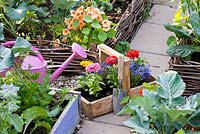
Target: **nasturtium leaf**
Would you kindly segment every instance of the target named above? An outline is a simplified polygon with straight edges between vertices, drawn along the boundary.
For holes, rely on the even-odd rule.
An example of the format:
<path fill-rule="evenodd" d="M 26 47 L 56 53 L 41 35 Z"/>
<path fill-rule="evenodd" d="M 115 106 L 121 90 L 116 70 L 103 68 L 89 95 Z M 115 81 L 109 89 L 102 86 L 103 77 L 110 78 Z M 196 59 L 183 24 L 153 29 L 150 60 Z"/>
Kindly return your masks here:
<path fill-rule="evenodd" d="M 170 46 L 167 51 L 167 54 L 172 57 L 186 57 L 190 55 L 196 51 L 198 51 L 191 45 L 179 45 L 175 46 Z"/>
<path fill-rule="evenodd" d="M 91 25 L 93 27 L 98 29 L 102 27 L 101 26 L 98 21 L 98 20 L 95 19 L 95 21 L 94 19 Z"/>
<path fill-rule="evenodd" d="M 4 40 L 3 27 L 3 23 L 0 23 L 0 40 Z"/>
<path fill-rule="evenodd" d="M 191 38 L 191 37 L 188 32 L 184 30 L 182 26 L 175 25 L 171 25 L 167 24 L 163 26 L 167 29 L 167 30 L 175 33 L 177 37 L 182 38 Z"/>
<path fill-rule="evenodd" d="M 26 123 L 28 123 L 35 119 L 39 117 L 41 118 L 45 118 L 49 116 L 47 111 L 43 108 L 38 106 L 33 106 L 33 107 L 26 109 L 23 113 L 23 118 L 24 118 Z"/>
<path fill-rule="evenodd" d="M 0 71 L 2 71 L 8 68 L 13 65 L 15 61 L 15 57 L 13 52 L 11 51 L 12 50 L 3 46 L 0 46 Z"/>
<path fill-rule="evenodd" d="M 103 32 L 105 31 L 100 31 L 98 34 L 98 39 L 103 42 L 107 39 L 107 33 Z"/>
<path fill-rule="evenodd" d="M 88 41 L 88 36 L 86 35 L 84 35 L 83 39 L 83 43 L 87 43 Z"/>
<path fill-rule="evenodd" d="M 167 71 L 169 72 L 165 72 L 159 75 L 158 75 L 157 79 L 157 83 L 160 85 L 157 89 L 158 96 L 160 96 L 162 98 L 166 99 L 166 100 L 170 106 L 171 103 L 172 105 L 172 99 L 179 97 L 183 94 L 186 85 L 185 84 L 181 78 L 178 74 L 177 72 L 173 71 Z"/>
<path fill-rule="evenodd" d="M 90 29 L 88 28 L 83 28 L 82 33 L 88 35 L 90 33 Z"/>
<path fill-rule="evenodd" d="M 119 52 L 122 51 L 122 46 L 118 45 L 116 45 L 115 48 L 115 50 Z"/>
<path fill-rule="evenodd" d="M 198 12 L 193 12 L 190 17 L 190 22 L 192 26 L 193 30 L 194 28 L 194 32 L 199 38 L 200 36 L 200 17 Z"/>
<path fill-rule="evenodd" d="M 109 38 L 111 38 L 115 37 L 116 33 L 117 32 L 113 29 L 110 29 L 107 34 L 108 39 Z"/>
<path fill-rule="evenodd" d="M 5 12 L 7 16 L 15 20 L 18 20 L 26 16 L 27 6 L 28 5 L 24 2 L 23 2 L 20 4 L 19 5 L 17 8 L 7 7 L 5 8 Z"/>
<path fill-rule="evenodd" d="M 72 24 L 74 28 L 78 27 L 80 23 L 80 21 L 78 20 L 74 20 Z"/>
<path fill-rule="evenodd" d="M 83 18 L 84 21 L 88 23 L 92 22 L 93 21 L 91 17 L 87 15 L 86 14 Z"/>
<path fill-rule="evenodd" d="M 167 40 L 167 45 L 170 46 L 176 46 L 177 44 L 176 37 L 174 36 L 169 36 Z"/>
<path fill-rule="evenodd" d="M 9 113 L 8 118 L 9 123 L 13 125 L 15 129 L 16 130 L 18 131 L 16 132 L 22 132 L 24 123 L 22 119 L 19 115 L 15 114 L 10 114 Z"/>

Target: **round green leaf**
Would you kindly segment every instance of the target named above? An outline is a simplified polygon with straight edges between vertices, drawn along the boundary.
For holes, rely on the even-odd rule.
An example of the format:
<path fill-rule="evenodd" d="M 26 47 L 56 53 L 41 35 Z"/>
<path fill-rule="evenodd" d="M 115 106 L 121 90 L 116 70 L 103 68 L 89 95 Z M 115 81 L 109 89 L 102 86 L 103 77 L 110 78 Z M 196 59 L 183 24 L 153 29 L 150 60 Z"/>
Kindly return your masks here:
<path fill-rule="evenodd" d="M 91 25 L 93 27 L 99 29 L 97 28 L 101 28 L 101 26 L 98 21 L 98 20 L 95 19 L 95 21 L 94 19 Z"/>
<path fill-rule="evenodd" d="M 83 43 L 87 43 L 88 41 L 88 36 L 84 35 L 83 39 Z"/>
<path fill-rule="evenodd" d="M 170 46 L 176 46 L 177 44 L 176 37 L 175 36 L 171 36 L 169 37 L 168 37 L 167 41 L 167 45 Z"/>
<path fill-rule="evenodd" d="M 107 39 L 107 33 L 103 32 L 105 31 L 100 31 L 98 35 L 98 39 L 103 42 Z"/>
<path fill-rule="evenodd" d="M 78 20 L 74 20 L 72 24 L 75 29 L 80 23 L 80 21 Z"/>
<path fill-rule="evenodd" d="M 115 37 L 116 33 L 117 32 L 113 29 L 110 29 L 107 34 L 108 38 L 111 38 Z"/>
<path fill-rule="evenodd" d="M 90 33 L 90 29 L 88 28 L 83 28 L 82 33 L 88 35 Z"/>
<path fill-rule="evenodd" d="M 83 20 L 88 23 L 92 22 L 93 21 L 91 17 L 87 15 L 83 17 Z"/>

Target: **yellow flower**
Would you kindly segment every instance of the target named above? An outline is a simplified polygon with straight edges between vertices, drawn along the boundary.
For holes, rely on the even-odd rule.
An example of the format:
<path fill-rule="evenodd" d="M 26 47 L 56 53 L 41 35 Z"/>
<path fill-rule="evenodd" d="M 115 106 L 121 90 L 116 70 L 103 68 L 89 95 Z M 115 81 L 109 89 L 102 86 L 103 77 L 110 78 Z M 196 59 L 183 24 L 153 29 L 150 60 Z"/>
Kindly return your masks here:
<path fill-rule="evenodd" d="M 80 65 L 84 67 L 86 67 L 91 64 L 92 64 L 94 63 L 90 61 L 86 61 L 84 60 L 80 62 Z"/>
<path fill-rule="evenodd" d="M 61 40 L 57 39 L 53 42 L 56 42 L 52 45 L 55 47 L 59 47 L 61 45 L 57 44 L 61 42 L 59 41 Z"/>

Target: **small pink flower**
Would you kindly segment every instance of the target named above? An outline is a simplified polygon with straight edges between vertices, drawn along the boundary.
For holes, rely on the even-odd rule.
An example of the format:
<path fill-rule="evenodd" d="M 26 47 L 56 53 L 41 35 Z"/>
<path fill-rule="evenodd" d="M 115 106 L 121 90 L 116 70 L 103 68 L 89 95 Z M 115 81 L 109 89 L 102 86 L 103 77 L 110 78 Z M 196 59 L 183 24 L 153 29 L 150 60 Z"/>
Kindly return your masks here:
<path fill-rule="evenodd" d="M 97 73 L 100 69 L 100 64 L 98 63 L 94 63 L 89 65 L 86 67 L 86 72 L 91 73 Z"/>

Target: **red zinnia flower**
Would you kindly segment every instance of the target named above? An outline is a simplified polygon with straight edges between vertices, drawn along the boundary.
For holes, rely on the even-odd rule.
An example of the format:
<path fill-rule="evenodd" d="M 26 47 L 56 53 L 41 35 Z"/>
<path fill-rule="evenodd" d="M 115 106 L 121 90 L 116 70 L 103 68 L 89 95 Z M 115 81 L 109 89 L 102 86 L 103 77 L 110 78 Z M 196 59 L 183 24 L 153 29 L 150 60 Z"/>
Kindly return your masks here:
<path fill-rule="evenodd" d="M 111 56 L 107 58 L 106 57 L 106 62 L 108 65 L 112 65 L 117 64 L 118 60 L 116 56 Z"/>
<path fill-rule="evenodd" d="M 143 89 L 139 89 L 138 94 L 141 96 L 143 96 Z"/>
<path fill-rule="evenodd" d="M 139 51 L 137 50 L 129 50 L 127 54 L 128 57 L 134 59 L 134 58 L 138 58 L 139 56 Z"/>

